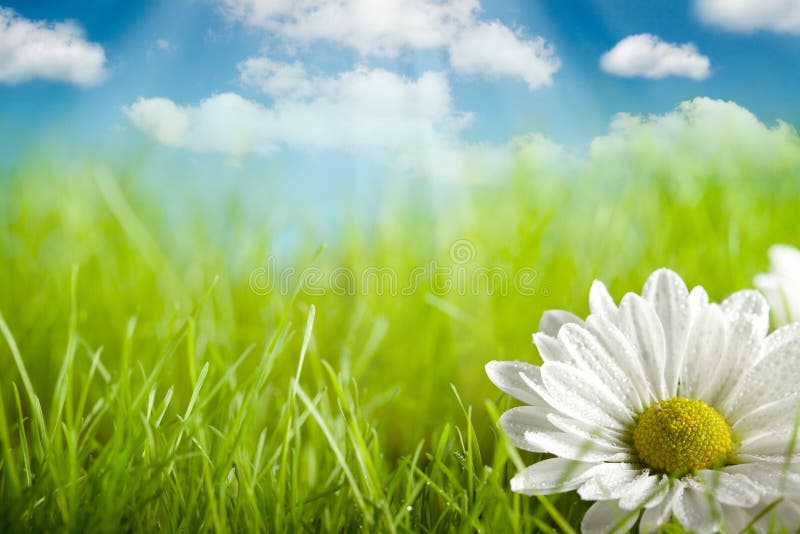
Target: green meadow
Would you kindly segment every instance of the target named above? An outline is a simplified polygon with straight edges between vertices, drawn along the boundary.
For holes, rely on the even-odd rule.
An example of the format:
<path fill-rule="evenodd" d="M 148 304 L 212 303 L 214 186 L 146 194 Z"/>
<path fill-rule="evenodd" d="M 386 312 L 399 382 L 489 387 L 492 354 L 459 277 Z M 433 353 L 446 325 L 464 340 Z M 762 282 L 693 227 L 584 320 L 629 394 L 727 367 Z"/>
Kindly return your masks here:
<path fill-rule="evenodd" d="M 530 339 L 544 310 L 558 308 L 585 315 L 591 280 L 603 279 L 616 299 L 640 288 L 648 274 L 662 265 L 677 270 L 690 285 L 703 284 L 715 300 L 752 284 L 753 275 L 768 269 L 767 250 L 774 243 L 798 244 L 800 213 L 800 160 L 796 135 L 784 132 L 787 145 L 742 134 L 732 141 L 725 132 L 712 142 L 713 156 L 696 147 L 692 136 L 662 149 L 659 138 L 581 161 L 550 162 L 520 154 L 504 172 L 448 184 L 411 181 L 378 197 L 379 213 L 343 216 L 335 239 L 314 232 L 315 206 L 295 214 L 295 221 L 310 222 L 296 247 L 281 247 L 281 225 L 266 224 L 234 194 L 221 196 L 212 210 L 190 195 L 167 198 L 138 180 L 136 164 L 105 167 L 96 161 L 66 168 L 40 154 L 6 167 L 0 184 L 0 532 L 228 532 L 574 532 L 588 506 L 573 493 L 537 499 L 510 493 L 509 478 L 537 456 L 516 450 L 495 427 L 497 416 L 514 403 L 491 385 L 482 368 L 490 359 L 540 360 Z M 774 143 L 774 150 L 748 149 L 750 140 Z M 282 200 L 271 196 L 262 202 L 265 212 Z"/>

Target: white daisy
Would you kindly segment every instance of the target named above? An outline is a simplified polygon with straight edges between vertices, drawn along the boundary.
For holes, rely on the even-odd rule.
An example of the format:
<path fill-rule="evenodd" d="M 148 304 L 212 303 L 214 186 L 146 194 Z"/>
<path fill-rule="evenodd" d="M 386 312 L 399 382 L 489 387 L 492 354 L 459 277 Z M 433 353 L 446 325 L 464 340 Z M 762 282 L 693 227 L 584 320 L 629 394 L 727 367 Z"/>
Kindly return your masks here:
<path fill-rule="evenodd" d="M 639 522 L 639 532 L 650 532 L 674 518 L 691 532 L 739 532 L 766 509 L 756 528 L 766 529 L 775 518 L 791 526 L 800 524 L 800 509 L 791 498 L 767 510 L 782 497 L 800 495 L 800 454 L 794 451 L 800 393 L 800 324 L 787 325 L 768 335 L 769 309 L 763 297 L 755 290 L 736 292 L 719 305 L 710 302 L 702 286 L 689 292 L 681 277 L 665 268 L 650 276 L 640 295 L 628 293 L 617 307 L 602 282 L 594 282 L 589 299 L 591 313 L 585 321 L 566 311 L 546 311 L 534 340 L 544 363 L 540 366 L 519 362 L 493 361 L 485 367 L 490 378 L 501 390 L 527 404 L 505 412 L 499 422 L 514 444 L 522 449 L 554 455 L 523 470 L 511 480 L 511 490 L 525 494 L 547 494 L 575 490 L 585 500 L 597 501 L 584 516 L 581 529 L 584 533 L 626 531 Z"/>
<path fill-rule="evenodd" d="M 794 321 L 800 321 L 800 249 L 787 245 L 773 245 L 768 252 L 770 260 L 770 273 L 757 275 L 754 282 L 757 288 L 763 292 L 767 299 L 777 322 L 781 324 L 787 324 Z"/>

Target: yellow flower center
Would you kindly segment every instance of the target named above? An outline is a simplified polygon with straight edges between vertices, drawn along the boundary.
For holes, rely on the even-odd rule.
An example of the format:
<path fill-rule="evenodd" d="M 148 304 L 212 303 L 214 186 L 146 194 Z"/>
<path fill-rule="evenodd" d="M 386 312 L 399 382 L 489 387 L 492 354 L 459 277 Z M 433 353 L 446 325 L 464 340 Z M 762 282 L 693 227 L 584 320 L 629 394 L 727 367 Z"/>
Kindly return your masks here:
<path fill-rule="evenodd" d="M 676 397 L 653 405 L 641 414 L 633 430 L 633 441 L 640 460 L 655 470 L 677 476 L 702 469 L 722 467 L 730 458 L 733 451 L 733 438 L 730 426 L 717 411 L 700 400 L 681 397 Z"/>

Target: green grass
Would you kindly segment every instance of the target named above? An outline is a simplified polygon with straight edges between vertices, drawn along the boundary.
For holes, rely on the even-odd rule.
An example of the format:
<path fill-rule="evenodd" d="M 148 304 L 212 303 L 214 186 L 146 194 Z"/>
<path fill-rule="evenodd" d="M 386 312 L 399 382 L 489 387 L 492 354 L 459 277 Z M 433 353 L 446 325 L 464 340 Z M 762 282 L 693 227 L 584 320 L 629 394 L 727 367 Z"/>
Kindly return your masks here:
<path fill-rule="evenodd" d="M 73 171 L 30 161 L 0 179 L 0 531 L 122 531 L 571 532 L 589 506 L 572 494 L 536 499 L 510 493 L 508 479 L 536 456 L 515 450 L 494 427 L 494 420 L 513 403 L 489 384 L 482 367 L 489 359 L 539 359 L 529 339 L 543 310 L 560 307 L 585 315 L 591 279 L 602 278 L 616 297 L 639 289 L 649 272 L 662 265 L 677 269 L 691 285 L 703 284 L 714 299 L 751 284 L 752 276 L 766 268 L 766 249 L 775 242 L 797 242 L 797 215 L 800 211 L 800 170 L 789 164 L 746 170 L 729 177 L 711 172 L 690 177 L 641 168 L 636 178 L 542 175 L 520 166 L 512 175 L 444 192 L 418 184 L 382 200 L 379 221 L 352 216 L 334 241 L 308 232 L 292 255 L 279 255 L 280 227 L 269 227 L 230 198 L 208 211 L 190 196 L 166 200 L 138 182 L 135 168 L 119 170 L 113 179 L 89 165 Z M 353 268 L 390 266 L 406 281 L 417 265 L 452 263 L 448 252 L 456 240 L 470 240 L 476 255 L 466 267 L 498 266 L 511 273 L 526 266 L 535 269 L 534 294 L 438 294 L 429 280 L 410 295 L 310 293 L 295 280 L 287 293 L 256 294 L 249 285 L 250 275 L 274 252 L 282 265 Z M 163 207 L 180 201 L 183 210 L 179 218 Z"/>

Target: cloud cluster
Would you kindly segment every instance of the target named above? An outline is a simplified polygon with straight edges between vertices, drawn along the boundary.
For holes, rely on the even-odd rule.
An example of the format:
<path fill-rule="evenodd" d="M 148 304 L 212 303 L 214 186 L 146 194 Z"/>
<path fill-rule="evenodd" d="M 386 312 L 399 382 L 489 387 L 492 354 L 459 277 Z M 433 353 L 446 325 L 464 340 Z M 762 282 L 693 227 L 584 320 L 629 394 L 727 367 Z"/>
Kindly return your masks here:
<path fill-rule="evenodd" d="M 699 53 L 696 47 L 691 43 L 677 44 L 665 42 L 655 35 L 645 33 L 627 37 L 623 39 L 601 57 L 600 64 L 603 70 L 611 74 L 624 77 L 642 77 L 656 79 L 672 76 L 686 77 L 697 80 L 702 80 L 710 76 L 710 62 L 709 58 Z"/>
<path fill-rule="evenodd" d="M 696 98 L 682 103 L 674 110 L 662 115 L 639 116 L 622 113 L 614 118 L 606 135 L 594 139 L 590 146 L 589 161 L 594 167 L 594 174 L 611 173 L 608 179 L 627 178 L 639 180 L 652 176 L 673 176 L 688 188 L 694 180 L 700 180 L 715 176 L 725 180 L 751 176 L 755 180 L 790 175 L 800 170 L 800 136 L 790 125 L 779 121 L 773 126 L 767 126 L 748 110 L 733 102 L 704 98 Z"/>
<path fill-rule="evenodd" d="M 552 84 L 553 75 L 560 69 L 561 65 L 553 47 L 542 38 L 527 39 L 497 21 L 489 23 L 478 23 L 460 33 L 450 45 L 449 50 L 451 67 L 458 73 L 472 75 L 513 76 L 525 81 L 531 90 Z"/>
<path fill-rule="evenodd" d="M 683 103 L 671 113 L 648 117 L 619 114 L 610 125 L 608 134 L 594 139 L 589 153 L 578 158 L 542 135 L 532 134 L 498 144 L 465 142 L 461 136 L 473 116 L 456 110 L 447 73 L 427 71 L 415 78 L 364 65 L 335 75 L 319 72 L 297 60 L 287 62 L 260 55 L 238 63 L 239 83 L 258 90 L 268 97 L 263 103 L 232 92 L 217 94 L 196 103 L 177 103 L 167 98 L 140 98 L 123 110 L 135 127 L 161 144 L 202 152 L 221 153 L 236 162 L 248 154 L 265 154 L 286 148 L 316 151 L 342 151 L 371 156 L 434 179 L 461 179 L 477 173 L 488 176 L 506 173 L 513 164 L 522 164 L 540 174 L 594 173 L 591 168 L 620 170 L 616 162 L 630 161 L 624 172 L 641 174 L 671 172 L 690 177 L 708 172 L 711 166 L 720 177 L 742 171 L 741 160 L 762 170 L 800 163 L 800 141 L 795 131 L 784 123 L 768 128 L 747 110 L 733 103 L 701 98 Z M 354 49 L 365 55 L 391 55 L 414 49 L 440 49 L 448 52 L 452 71 L 469 76 L 512 76 L 524 81 L 531 90 L 550 84 L 561 63 L 551 45 L 541 38 L 530 38 L 498 22 L 479 21 L 479 0 L 384 0 L 379 4 L 371 0 L 217 0 L 228 17 L 299 43 L 326 41 Z M 600 59 L 602 69 L 618 76 L 656 78 L 680 76 L 701 80 L 710 76 L 710 60 L 690 44 L 667 43 L 652 34 L 639 34 L 623 39 Z"/>
<path fill-rule="evenodd" d="M 41 21 L 33 21 L 22 17 L 12 10 L 0 7 L 0 83 L 17 84 L 36 79 L 42 79 L 65 82 L 85 87 L 96 85 L 104 79 L 106 58 L 103 47 L 98 44 L 87 41 L 81 27 L 72 21 L 52 23 Z"/>
<path fill-rule="evenodd" d="M 484 22 L 479 20 L 480 3 L 476 0 L 340 0 L 218 0 L 224 12 L 229 18 L 280 36 L 293 43 L 307 43 L 325 41 L 356 50 L 363 55 L 393 56 L 405 50 L 447 49 L 453 70 L 464 74 L 514 77 L 525 82 L 532 90 L 552 83 L 552 77 L 560 68 L 560 62 L 552 46 L 540 37 L 529 38 L 499 22 Z"/>
<path fill-rule="evenodd" d="M 233 93 L 218 94 L 202 101 L 197 105 L 181 105 L 164 98 L 141 98 L 122 110 L 138 129 L 163 144 L 205 152 L 218 152 L 236 160 L 249 153 L 265 153 L 283 147 L 323 150 L 364 151 L 374 153 L 387 153 L 396 161 L 412 162 L 427 161 L 430 154 L 447 152 L 471 116 L 454 111 L 448 79 L 442 73 L 426 72 L 414 80 L 382 69 L 359 68 L 334 76 L 310 77 L 300 65 L 276 62 L 262 58 L 251 58 L 240 65 L 242 81 L 256 85 L 273 97 L 273 104 L 269 107 Z"/>
<path fill-rule="evenodd" d="M 286 97 L 303 98 L 319 92 L 319 83 L 324 83 L 327 79 L 318 80 L 309 75 L 304 65 L 298 61 L 289 63 L 273 60 L 267 57 L 251 57 L 238 64 L 238 68 L 240 75 L 240 80 L 246 85 L 257 87 L 266 94 L 278 97 Z"/>
<path fill-rule="evenodd" d="M 701 19 L 710 24 L 732 31 L 748 33 L 761 30 L 783 33 L 800 34 L 800 3 L 796 0 L 696 0 L 696 9 Z"/>
<path fill-rule="evenodd" d="M 385 0 L 378 2 L 371 0 L 219 0 L 225 15 L 246 25 L 277 33 L 294 41 L 306 43 L 324 40 L 352 48 L 363 54 L 396 55 L 401 49 L 430 49 L 446 46 L 458 32 L 471 23 L 480 7 L 478 0 Z"/>

